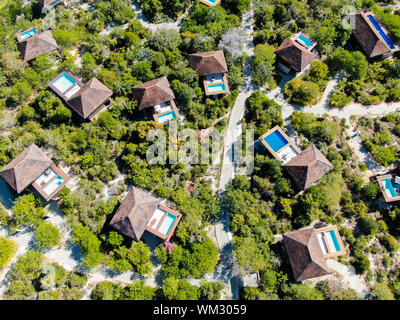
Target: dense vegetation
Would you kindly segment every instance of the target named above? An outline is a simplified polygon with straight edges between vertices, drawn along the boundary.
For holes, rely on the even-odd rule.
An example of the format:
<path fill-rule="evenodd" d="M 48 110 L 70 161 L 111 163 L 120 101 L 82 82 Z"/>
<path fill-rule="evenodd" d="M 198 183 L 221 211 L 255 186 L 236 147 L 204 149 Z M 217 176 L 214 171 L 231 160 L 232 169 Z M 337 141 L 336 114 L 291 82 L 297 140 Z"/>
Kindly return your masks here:
<path fill-rule="evenodd" d="M 90 296 L 95 300 L 218 299 L 222 297 L 223 283 L 202 280 L 198 286 L 190 281 L 213 272 L 219 261 L 219 249 L 205 231 L 225 206 L 229 210 L 231 231 L 234 235 L 234 259 L 243 274 L 260 273 L 259 287 L 245 287 L 240 294 L 243 299 L 286 299 L 290 300 L 357 299 L 357 294 L 340 281 L 321 281 L 316 284 L 295 284 L 290 267 L 282 258 L 282 252 L 274 236 L 314 224 L 337 224 L 348 253 L 338 261 L 355 267 L 357 274 L 365 279 L 376 299 L 400 299 L 400 278 L 398 253 L 400 246 L 400 210 L 397 206 L 382 204 L 379 187 L 374 179 L 365 174 L 366 166 L 359 162 L 348 141 L 346 120 L 294 111 L 289 120 L 282 118 L 282 107 L 260 91 L 253 92 L 247 100 L 242 128 L 254 129 L 256 139 L 275 125 L 281 125 L 303 149 L 314 143 L 335 167 L 316 184 L 300 194 L 279 161 L 260 148 L 256 154 L 254 171 L 250 176 L 237 175 L 229 184 L 221 203 L 214 192 L 216 182 L 206 178 L 214 168 L 210 165 L 170 164 L 148 164 L 145 154 L 151 144 L 145 137 L 152 128 L 168 131 L 169 125 L 161 126 L 144 112 L 140 112 L 132 95 L 132 86 L 167 75 L 183 120 L 178 128 L 206 129 L 214 125 L 219 129 L 227 124 L 225 117 L 234 104 L 243 84 L 243 66 L 247 58 L 242 47 L 246 37 L 240 29 L 242 15 L 250 6 L 250 0 L 224 0 L 222 6 L 208 7 L 193 0 L 138 0 L 139 7 L 150 22 L 175 21 L 187 11 L 187 15 L 180 29 L 148 29 L 142 25 L 128 0 L 84 1 L 95 9 L 89 12 L 76 4 L 55 7 L 53 19 L 40 16 L 36 2 L 7 1 L 0 9 L 0 112 L 0 168 L 7 164 L 32 142 L 49 151 L 55 163 L 69 168 L 73 183 L 61 191 L 59 205 L 72 235 L 70 247 L 78 246 L 82 255 L 78 271 L 67 272 L 63 267 L 45 260 L 46 251 L 67 246 L 58 227 L 45 221 L 51 215 L 49 207 L 27 189 L 15 199 L 10 213 L 0 204 L 0 223 L 11 234 L 24 229 L 34 232 L 32 249 L 16 258 L 9 275 L 11 281 L 4 294 L 5 299 L 81 299 L 85 293 L 88 273 L 102 266 L 111 274 L 133 272 L 144 278 L 154 275 L 155 266 L 161 265 L 162 285 L 154 289 L 140 279 L 129 284 L 106 281 L 97 283 Z M 265 88 L 273 89 L 278 81 L 274 51 L 284 40 L 301 30 L 317 41 L 321 61 L 314 61 L 306 73 L 289 81 L 283 92 L 292 104 L 313 105 L 319 102 L 329 80 L 338 72 L 344 75 L 330 101 L 330 107 L 342 107 L 353 101 L 367 105 L 400 100 L 400 60 L 396 58 L 372 63 L 360 52 L 343 49 L 351 33 L 341 24 L 342 8 L 348 1 L 255 0 L 254 55 L 251 59 L 252 81 Z M 153 251 L 145 241 L 134 242 L 107 227 L 109 222 L 131 185 L 142 188 L 165 200 L 183 215 L 171 243 L 158 245 Z M 83 122 L 47 87 L 50 80 L 62 70 L 69 70 L 84 81 L 96 77 L 113 91 L 110 108 L 92 122 Z M 379 118 L 363 117 L 356 120 L 364 145 L 378 163 L 390 167 L 399 156 L 400 118 L 398 112 Z M 223 98 L 208 99 L 205 95 L 201 79 L 189 65 L 188 57 L 190 53 L 223 49 L 229 71 L 230 94 Z M 14 34 L 31 26 L 38 26 L 41 31 L 51 29 L 60 49 L 37 58 L 28 64 L 21 60 Z M 357 1 L 357 9 L 374 9 L 395 40 L 400 40 L 399 16 L 376 7 L 373 1 Z M 0 237 L 0 269 L 8 266 L 16 251 L 16 243 Z M 189 183 L 197 187 L 188 192 Z"/>

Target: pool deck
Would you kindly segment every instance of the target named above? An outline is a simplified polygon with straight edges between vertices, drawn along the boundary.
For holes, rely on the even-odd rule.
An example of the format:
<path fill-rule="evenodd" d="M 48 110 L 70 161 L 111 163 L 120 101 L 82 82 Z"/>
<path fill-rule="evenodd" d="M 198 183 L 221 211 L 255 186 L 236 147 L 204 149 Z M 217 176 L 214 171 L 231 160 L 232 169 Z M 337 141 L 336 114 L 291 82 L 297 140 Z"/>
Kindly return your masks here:
<path fill-rule="evenodd" d="M 213 95 L 224 94 L 228 94 L 230 93 L 228 81 L 226 72 L 223 74 L 222 75 L 222 81 L 217 81 L 210 83 L 206 77 L 203 81 L 203 85 L 207 96 Z M 211 85 L 215 85 L 217 84 L 224 84 L 225 86 L 225 90 L 215 91 L 213 92 L 209 91 L 208 86 Z"/>
<path fill-rule="evenodd" d="M 278 153 L 285 149 L 286 148 L 292 147 L 298 154 L 302 152 L 301 151 L 292 141 L 282 129 L 280 126 L 277 125 L 271 129 L 259 138 L 259 140 L 277 160 L 283 162 Z M 278 130 L 288 142 L 288 144 L 287 144 L 275 152 L 271 147 L 264 139 L 276 130 Z"/>
<path fill-rule="evenodd" d="M 295 41 L 301 45 L 309 51 L 312 51 L 315 47 L 317 44 L 317 42 L 312 39 L 307 35 L 301 31 L 297 33 L 291 38 Z M 312 44 L 311 46 L 307 46 L 305 45 L 301 42 L 297 40 L 300 36 L 302 36 L 306 38 L 312 42 Z"/>
<path fill-rule="evenodd" d="M 221 1 L 222 0 L 217 0 L 213 3 L 208 2 L 205 0 L 199 0 L 200 2 L 208 6 L 212 7 L 218 5 Z"/>
<path fill-rule="evenodd" d="M 169 112 L 174 111 L 176 116 L 176 119 L 180 119 L 180 115 L 178 111 L 175 103 L 174 100 L 170 100 L 169 102 L 172 109 L 173 110 L 166 110 L 168 111 L 157 113 L 156 111 L 153 115 L 154 121 L 158 122 L 159 124 L 163 124 L 158 120 L 158 117 L 163 115 L 166 114 L 171 113 Z"/>
<path fill-rule="evenodd" d="M 391 52 L 392 53 L 396 52 L 400 50 L 400 48 L 393 40 L 385 26 L 381 23 L 375 13 L 371 11 L 367 11 L 369 12 L 361 12 L 362 15 L 365 21 L 369 26 L 370 28 L 375 34 L 378 38 L 378 39 L 382 41 Z M 372 15 L 382 30 L 386 35 L 392 42 L 395 47 L 394 49 L 391 49 L 385 40 L 375 27 L 368 17 L 368 15 Z"/>
<path fill-rule="evenodd" d="M 336 252 L 331 252 L 329 246 L 330 245 L 327 245 L 327 247 L 328 253 L 324 254 L 325 259 L 345 255 L 346 253 L 342 240 L 336 225 L 332 225 L 326 227 L 320 228 L 315 230 L 317 234 L 321 234 L 323 238 L 325 243 L 328 244 L 328 243 L 327 239 L 324 233 L 327 231 L 333 230 L 335 234 L 341 250 Z"/>
<path fill-rule="evenodd" d="M 80 87 L 83 87 L 84 84 L 71 73 L 68 71 L 63 71 L 59 74 L 49 82 L 48 87 L 50 88 L 60 97 L 66 102 L 68 99 L 67 92 L 68 94 L 69 90 L 73 87 L 72 85 L 66 92 L 62 92 L 56 88 L 53 84 L 56 80 L 60 78 L 64 73 L 71 77 Z"/>
<path fill-rule="evenodd" d="M 62 177 L 64 181 L 63 182 L 60 186 L 55 189 L 51 194 L 47 194 L 44 190 L 44 188 L 54 179 L 52 179 L 44 186 L 39 186 L 36 182 L 36 181 L 32 183 L 32 187 L 47 201 L 48 201 L 54 197 L 66 184 L 70 179 L 69 178 L 64 172 L 63 170 L 62 170 L 53 163 L 49 168 L 51 168 L 56 174 L 56 178 L 58 175 Z"/>
<path fill-rule="evenodd" d="M 17 32 L 16 35 L 17 41 L 20 43 L 25 41 L 35 36 L 39 35 L 38 27 L 36 26 L 32 27 L 31 27 L 20 32 Z M 37 33 L 29 37 L 25 38 L 21 38 L 21 34 L 22 34 L 31 30 L 33 30 L 35 29 Z"/>
<path fill-rule="evenodd" d="M 165 215 L 161 218 L 159 222 L 155 228 L 153 228 L 149 226 L 146 227 L 146 230 L 164 240 L 165 241 L 169 241 L 172 236 L 174 233 L 175 229 L 179 222 L 182 216 L 178 211 L 173 210 L 165 205 L 159 204 L 158 208 L 161 210 L 165 211 Z M 168 213 L 174 215 L 176 218 L 173 223 L 169 230 L 168 234 L 165 235 L 158 231 L 166 217 L 167 217 Z"/>
<path fill-rule="evenodd" d="M 393 180 L 396 175 L 394 174 L 385 174 L 387 175 L 377 176 L 376 178 L 379 186 L 384 198 L 385 202 L 389 203 L 393 202 L 400 201 L 400 196 L 395 197 L 391 197 L 389 198 L 387 194 L 384 186 L 382 180 L 386 179 L 390 179 Z"/>

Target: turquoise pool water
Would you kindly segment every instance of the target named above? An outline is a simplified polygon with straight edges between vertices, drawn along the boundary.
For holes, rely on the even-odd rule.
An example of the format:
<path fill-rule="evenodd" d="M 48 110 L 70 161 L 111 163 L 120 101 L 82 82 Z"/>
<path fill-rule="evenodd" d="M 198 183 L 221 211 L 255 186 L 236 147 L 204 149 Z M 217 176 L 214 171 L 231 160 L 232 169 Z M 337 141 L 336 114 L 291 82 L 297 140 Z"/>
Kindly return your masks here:
<path fill-rule="evenodd" d="M 36 29 L 33 29 L 29 30 L 20 34 L 21 39 L 24 39 L 29 38 L 36 34 L 37 34 L 37 30 Z"/>
<path fill-rule="evenodd" d="M 212 4 L 213 4 L 218 0 L 203 0 L 206 2 Z"/>
<path fill-rule="evenodd" d="M 224 91 L 226 90 L 225 86 L 226 85 L 222 83 L 220 84 L 208 85 L 208 88 L 209 92 L 213 92 Z"/>
<path fill-rule="evenodd" d="M 272 149 L 275 152 L 279 151 L 281 148 L 288 144 L 288 142 L 278 129 L 276 130 L 270 134 L 266 137 L 265 136 L 264 140 Z"/>
<path fill-rule="evenodd" d="M 53 82 L 52 85 L 56 88 L 62 93 L 64 93 L 76 83 L 76 81 L 66 73 L 63 73 L 60 77 Z"/>
<path fill-rule="evenodd" d="M 173 224 L 176 218 L 176 216 L 169 213 L 168 213 L 163 222 L 161 226 L 158 230 L 161 233 L 165 235 L 168 235 Z"/>
<path fill-rule="evenodd" d="M 339 244 L 338 240 L 334 231 L 335 230 L 329 230 L 325 232 L 325 234 L 328 240 L 328 242 L 332 250 L 335 249 L 335 252 L 337 252 L 341 250 L 341 248 Z M 332 245 L 333 243 L 334 247 L 333 249 Z"/>
<path fill-rule="evenodd" d="M 176 115 L 174 111 L 171 111 L 171 112 L 161 115 L 158 117 L 159 122 L 162 123 L 176 118 Z"/>
<path fill-rule="evenodd" d="M 49 195 L 53 193 L 64 181 L 64 179 L 60 176 L 59 175 L 53 179 L 43 190 L 47 195 Z"/>
<path fill-rule="evenodd" d="M 368 18 L 378 32 L 382 37 L 391 50 L 395 49 L 395 45 L 393 43 L 383 30 L 379 24 L 372 15 L 367 15 Z"/>
<path fill-rule="evenodd" d="M 386 192 L 389 197 L 397 197 L 397 194 L 392 183 L 391 179 L 389 178 L 385 179 L 382 179 L 382 183 Z"/>
<path fill-rule="evenodd" d="M 314 43 L 309 39 L 302 35 L 301 35 L 296 39 L 298 40 L 306 46 L 309 47 Z"/>

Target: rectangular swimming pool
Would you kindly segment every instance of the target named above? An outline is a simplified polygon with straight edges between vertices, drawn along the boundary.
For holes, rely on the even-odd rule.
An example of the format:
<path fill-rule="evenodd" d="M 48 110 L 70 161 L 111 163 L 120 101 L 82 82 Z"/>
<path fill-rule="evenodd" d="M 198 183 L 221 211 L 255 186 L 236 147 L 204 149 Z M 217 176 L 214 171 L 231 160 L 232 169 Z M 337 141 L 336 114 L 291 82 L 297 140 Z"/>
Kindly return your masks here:
<path fill-rule="evenodd" d="M 329 230 L 324 233 L 329 245 L 331 253 L 332 252 L 337 252 L 341 251 L 341 247 L 340 246 L 334 230 Z"/>
<path fill-rule="evenodd" d="M 389 198 L 396 197 L 397 197 L 397 194 L 392 183 L 391 179 L 389 178 L 385 179 L 382 179 L 382 184 L 384 187 L 386 193 Z"/>
<path fill-rule="evenodd" d="M 170 213 L 168 213 L 161 225 L 159 229 L 157 230 L 161 233 L 165 235 L 169 235 L 168 234 L 176 218 L 176 216 Z"/>
<path fill-rule="evenodd" d="M 368 18 L 378 32 L 382 37 L 391 50 L 395 49 L 395 45 L 393 43 L 383 30 L 379 24 L 374 17 L 370 14 L 366 16 L 368 17 Z"/>
<path fill-rule="evenodd" d="M 31 37 L 36 34 L 37 34 L 37 30 L 34 28 L 35 29 L 31 29 L 20 34 L 20 38 L 22 39 L 26 39 Z"/>
<path fill-rule="evenodd" d="M 206 2 L 210 4 L 214 4 L 217 0 L 203 0 Z"/>
<path fill-rule="evenodd" d="M 306 47 L 310 47 L 313 43 L 311 40 L 306 37 L 302 35 L 301 35 L 295 40 L 297 40 L 301 43 L 305 45 Z"/>
<path fill-rule="evenodd" d="M 58 176 L 51 181 L 43 190 L 47 195 L 51 195 L 59 186 L 63 184 L 64 180 L 59 174 Z"/>
<path fill-rule="evenodd" d="M 64 73 L 52 83 L 53 86 L 62 93 L 64 93 L 73 86 L 76 82 L 73 78 L 66 73 Z"/>
<path fill-rule="evenodd" d="M 208 91 L 211 92 L 225 91 L 226 89 L 225 84 L 223 83 L 219 84 L 208 85 Z"/>
<path fill-rule="evenodd" d="M 177 118 L 176 117 L 176 115 L 174 111 L 171 111 L 171 112 L 161 115 L 157 117 L 160 124 L 161 123 Z"/>
<path fill-rule="evenodd" d="M 266 137 L 265 136 L 264 140 L 272 149 L 275 152 L 279 151 L 281 149 L 289 143 L 281 133 L 279 130 L 276 130 L 270 134 Z"/>

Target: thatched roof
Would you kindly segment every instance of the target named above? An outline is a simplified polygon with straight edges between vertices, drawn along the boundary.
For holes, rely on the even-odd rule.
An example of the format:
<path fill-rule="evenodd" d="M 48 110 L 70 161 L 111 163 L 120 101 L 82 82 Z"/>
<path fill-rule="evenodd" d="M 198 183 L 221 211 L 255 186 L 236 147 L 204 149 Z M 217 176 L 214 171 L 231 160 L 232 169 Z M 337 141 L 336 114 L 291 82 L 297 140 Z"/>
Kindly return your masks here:
<path fill-rule="evenodd" d="M 27 187 L 31 184 L 46 170 L 54 163 L 34 144 L 32 144 L 25 149 L 15 158 L 10 162 L 1 170 L 0 174 L 11 187 L 19 194 Z"/>
<path fill-rule="evenodd" d="M 50 30 L 45 31 L 32 36 L 18 43 L 19 49 L 21 53 L 22 58 L 25 62 L 33 59 L 39 56 L 54 50 L 58 49 L 58 46 Z"/>
<path fill-rule="evenodd" d="M 137 188 L 132 187 L 112 219 L 110 225 L 121 233 L 137 241 L 141 239 L 146 227 L 154 212 L 157 208 L 161 200 L 156 198 Z"/>
<path fill-rule="evenodd" d="M 284 61 L 287 65 L 291 66 L 298 72 L 300 72 L 306 68 L 313 60 L 317 58 L 315 54 L 308 50 L 303 46 L 298 43 L 292 39 L 287 39 L 281 44 L 275 52 L 276 57 Z"/>
<path fill-rule="evenodd" d="M 225 59 L 224 52 L 221 50 L 217 50 L 219 51 L 202 52 L 191 54 L 189 56 L 189 61 L 190 67 L 194 69 L 199 75 L 203 76 L 207 75 L 220 73 L 224 73 L 228 72 L 228 70 Z"/>
<path fill-rule="evenodd" d="M 83 118 L 85 119 L 88 117 L 110 97 L 113 93 L 111 90 L 95 78 L 94 78 L 89 81 L 83 85 L 83 86 L 77 93 L 67 100 L 68 105 L 77 113 Z"/>
<path fill-rule="evenodd" d="M 366 16 L 363 12 L 359 12 L 354 14 L 355 18 L 355 28 L 351 31 L 354 37 L 362 48 L 366 55 L 371 58 L 381 55 L 385 53 L 389 53 L 391 50 L 385 42 L 381 40 L 378 35 L 378 31 L 373 28 L 370 24 Z"/>
<path fill-rule="evenodd" d="M 327 158 L 313 145 L 303 151 L 284 165 L 284 167 L 289 174 L 291 175 L 297 186 L 301 190 L 307 189 L 311 185 L 319 180 L 328 172 L 334 168 Z"/>
<path fill-rule="evenodd" d="M 299 281 L 324 275 L 329 273 L 327 264 L 322 251 L 314 228 L 309 228 L 283 234 L 283 241 L 293 272 L 294 278 Z"/>
<path fill-rule="evenodd" d="M 174 92 L 170 89 L 170 85 L 167 78 L 165 76 L 141 84 L 133 87 L 132 92 L 134 97 L 139 103 L 139 110 L 154 106 L 162 103 L 168 101 L 175 99 Z"/>

